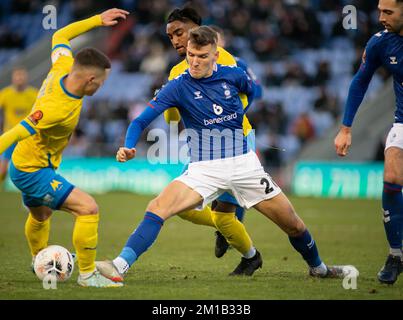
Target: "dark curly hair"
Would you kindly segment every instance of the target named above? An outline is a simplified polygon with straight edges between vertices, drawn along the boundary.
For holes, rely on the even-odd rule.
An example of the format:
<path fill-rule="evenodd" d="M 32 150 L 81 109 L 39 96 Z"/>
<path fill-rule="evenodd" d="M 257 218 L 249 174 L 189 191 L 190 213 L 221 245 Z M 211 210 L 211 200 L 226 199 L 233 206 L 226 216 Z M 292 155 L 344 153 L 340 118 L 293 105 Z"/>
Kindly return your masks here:
<path fill-rule="evenodd" d="M 170 23 L 174 21 L 180 21 L 185 23 L 191 21 L 197 25 L 200 26 L 202 23 L 202 19 L 201 17 L 196 10 L 190 7 L 185 7 L 181 9 L 177 8 L 172 11 L 169 15 L 167 19 L 167 23 Z"/>

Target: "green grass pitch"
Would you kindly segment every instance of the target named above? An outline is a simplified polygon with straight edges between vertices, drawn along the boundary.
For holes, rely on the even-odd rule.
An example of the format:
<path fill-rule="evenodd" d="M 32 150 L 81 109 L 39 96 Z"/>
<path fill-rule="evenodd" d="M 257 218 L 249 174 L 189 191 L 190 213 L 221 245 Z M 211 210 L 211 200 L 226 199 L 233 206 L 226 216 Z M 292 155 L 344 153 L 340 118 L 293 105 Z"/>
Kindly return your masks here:
<path fill-rule="evenodd" d="M 230 250 L 221 260 L 214 257 L 214 230 L 208 227 L 198 226 L 174 217 L 166 222 L 157 241 L 130 270 L 123 288 L 106 289 L 82 288 L 76 284 L 77 268 L 69 282 L 57 284 L 57 290 L 44 290 L 42 284 L 30 270 L 30 255 L 24 235 L 24 225 L 26 214 L 22 206 L 20 195 L 13 193 L 0 193 L 0 299 L 205 299 L 209 300 L 240 299 L 403 299 L 403 281 L 402 277 L 394 286 L 387 286 L 377 283 L 376 275 L 383 264 L 387 253 L 387 245 L 382 223 L 380 201 L 311 199 L 290 197 L 298 213 L 304 220 L 316 240 L 322 259 L 329 264 L 354 264 L 360 271 L 356 290 L 344 290 L 341 279 L 312 279 L 307 274 L 307 267 L 299 254 L 292 249 L 285 234 L 269 220 L 253 210 L 247 213 L 245 224 L 256 246 L 261 252 L 264 260 L 263 267 L 256 272 L 253 277 L 235 278 L 227 276 L 241 260 L 236 250 Z M 113 193 L 95 196 L 101 210 L 98 252 L 98 259 L 113 258 L 119 253 L 127 238 L 142 218 L 146 205 L 151 198 L 125 193 Z M 65 212 L 55 212 L 52 218 L 49 244 L 59 244 L 73 251 L 71 240 L 74 218 Z"/>

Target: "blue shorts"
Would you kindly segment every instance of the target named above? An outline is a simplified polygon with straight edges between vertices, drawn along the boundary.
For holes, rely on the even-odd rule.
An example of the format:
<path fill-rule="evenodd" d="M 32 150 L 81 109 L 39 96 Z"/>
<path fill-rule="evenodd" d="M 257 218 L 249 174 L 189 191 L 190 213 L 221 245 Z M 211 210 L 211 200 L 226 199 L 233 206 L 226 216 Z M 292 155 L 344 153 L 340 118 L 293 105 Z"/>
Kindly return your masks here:
<path fill-rule="evenodd" d="M 236 206 L 240 206 L 239 205 L 236 199 L 231 193 L 227 192 L 226 192 L 216 199 L 219 201 L 232 204 Z M 248 147 L 254 151 L 256 150 L 256 148 L 255 135 L 254 130 L 251 130 L 249 134 L 246 136 L 247 140 Z M 186 171 L 188 169 L 188 165 L 190 164 L 186 164 L 182 172 L 182 173 Z"/>
<path fill-rule="evenodd" d="M 1 158 L 6 160 L 9 161 L 11 160 L 12 154 L 17 144 L 16 142 L 15 144 L 14 144 L 7 149 L 5 151 L 2 155 Z"/>
<path fill-rule="evenodd" d="M 74 188 L 74 186 L 60 175 L 56 174 L 55 170 L 51 168 L 44 168 L 34 172 L 24 172 L 16 169 L 11 160 L 9 171 L 10 177 L 15 186 L 22 192 L 23 200 L 24 204 L 29 207 L 33 207 L 46 206 L 54 210 L 58 210 L 65 201 Z"/>

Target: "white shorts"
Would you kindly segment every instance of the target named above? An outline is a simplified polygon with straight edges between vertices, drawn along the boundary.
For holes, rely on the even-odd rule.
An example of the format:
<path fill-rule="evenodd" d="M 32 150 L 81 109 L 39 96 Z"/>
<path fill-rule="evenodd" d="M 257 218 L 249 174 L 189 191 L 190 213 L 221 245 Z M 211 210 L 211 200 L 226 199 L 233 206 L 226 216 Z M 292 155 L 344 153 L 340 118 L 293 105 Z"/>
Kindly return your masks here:
<path fill-rule="evenodd" d="M 402 149 L 403 149 L 403 123 L 394 123 L 394 124 L 391 130 L 390 130 L 386 140 L 385 150 L 386 150 L 391 147 L 396 147 Z"/>
<path fill-rule="evenodd" d="M 255 152 L 251 151 L 249 153 L 231 158 L 220 159 L 190 163 L 187 171 L 174 180 L 180 181 L 188 186 L 198 193 L 203 197 L 204 201 L 199 209 L 212 202 L 225 192 L 231 192 L 241 206 L 247 209 L 264 200 L 272 198 L 278 195 L 281 191 L 280 187 L 275 183 L 268 173 L 265 172 Z"/>

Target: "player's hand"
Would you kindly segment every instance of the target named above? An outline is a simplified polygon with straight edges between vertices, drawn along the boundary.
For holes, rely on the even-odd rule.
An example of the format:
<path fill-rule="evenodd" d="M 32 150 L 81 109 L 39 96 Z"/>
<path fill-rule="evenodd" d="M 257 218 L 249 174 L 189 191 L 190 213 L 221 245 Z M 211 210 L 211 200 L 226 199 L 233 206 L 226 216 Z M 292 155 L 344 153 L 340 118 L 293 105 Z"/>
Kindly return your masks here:
<path fill-rule="evenodd" d="M 125 162 L 134 158 L 136 153 L 136 149 L 134 148 L 128 149 L 130 148 L 120 147 L 116 155 L 116 160 L 119 162 Z"/>
<path fill-rule="evenodd" d="M 351 146 L 352 137 L 351 134 L 351 128 L 344 126 L 342 126 L 334 141 L 334 143 L 337 155 L 341 156 L 343 157 L 347 155 L 349 147 Z"/>
<path fill-rule="evenodd" d="M 126 19 L 126 16 L 130 13 L 126 11 L 121 9 L 114 8 L 105 11 L 101 14 L 102 24 L 104 26 L 113 26 L 117 24 L 119 18 Z"/>

